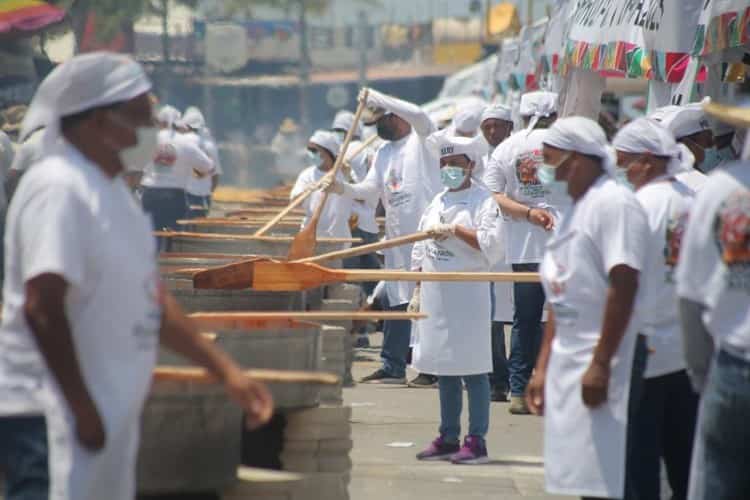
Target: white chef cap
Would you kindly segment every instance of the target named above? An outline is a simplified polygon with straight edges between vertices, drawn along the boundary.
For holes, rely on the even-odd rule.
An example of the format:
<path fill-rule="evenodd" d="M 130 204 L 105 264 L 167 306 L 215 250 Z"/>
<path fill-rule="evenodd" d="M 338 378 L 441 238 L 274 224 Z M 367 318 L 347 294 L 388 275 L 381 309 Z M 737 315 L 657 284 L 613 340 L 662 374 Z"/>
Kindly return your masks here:
<path fill-rule="evenodd" d="M 693 156 L 685 154 L 687 148 L 683 145 L 676 142 L 672 133 L 659 123 L 652 119 L 645 117 L 635 120 L 624 126 L 616 135 L 613 140 L 613 147 L 618 151 L 639 154 L 649 153 L 656 156 L 670 158 L 667 167 L 667 173 L 674 175 L 692 168 Z"/>
<path fill-rule="evenodd" d="M 44 79 L 33 98 L 23 122 L 21 136 L 25 139 L 32 131 L 45 126 L 45 147 L 57 141 L 60 133 L 60 118 L 76 114 L 91 109 L 130 100 L 151 90 L 151 83 L 140 64 L 129 56 L 107 52 L 93 52 L 76 56 L 59 65 Z"/>
<path fill-rule="evenodd" d="M 510 107 L 503 105 L 499 104 L 495 104 L 490 106 L 485 109 L 481 117 L 480 124 L 489 119 L 495 119 L 512 122 L 512 111 Z"/>
<path fill-rule="evenodd" d="M 354 122 L 355 118 L 355 114 L 347 110 L 341 110 L 335 116 L 331 127 L 332 129 L 349 130 Z M 354 137 L 361 137 L 361 125 L 362 124 L 358 123 L 354 132 Z"/>
<path fill-rule="evenodd" d="M 482 142 L 480 137 L 473 137 L 471 138 L 446 134 L 436 137 L 433 143 L 438 152 L 440 158 L 457 155 L 466 155 L 471 161 L 476 163 L 482 155 Z"/>
<path fill-rule="evenodd" d="M 521 96 L 520 107 L 519 113 L 523 117 L 531 117 L 527 130 L 533 130 L 540 118 L 548 117 L 557 112 L 557 108 L 558 94 L 553 92 L 545 91 L 535 91 L 526 93 Z"/>
<path fill-rule="evenodd" d="M 189 127 L 192 129 L 200 131 L 204 129 L 206 125 L 204 116 L 198 108 L 194 106 L 191 106 L 186 109 L 181 118 L 180 123 Z"/>
<path fill-rule="evenodd" d="M 168 126 L 170 128 L 181 120 L 181 115 L 180 111 L 176 108 L 170 105 L 163 105 L 158 111 L 156 117 L 159 122 L 166 123 Z"/>
<path fill-rule="evenodd" d="M 327 150 L 335 157 L 339 154 L 339 150 L 341 146 L 341 143 L 338 135 L 332 132 L 323 130 L 316 130 L 308 141 Z"/>
<path fill-rule="evenodd" d="M 703 110 L 701 103 L 692 103 L 685 106 L 676 106 L 672 105 L 657 109 L 649 117 L 659 122 L 664 126 L 678 139 L 698 133 L 711 128 L 709 118 Z"/>
<path fill-rule="evenodd" d="M 546 131 L 543 143 L 556 148 L 568 151 L 573 151 L 588 155 L 596 156 L 602 158 L 602 166 L 608 174 L 614 176 L 616 167 L 616 155 L 614 149 L 608 144 L 605 132 L 598 123 L 588 118 L 576 116 L 559 119 Z"/>
<path fill-rule="evenodd" d="M 472 104 L 461 108 L 453 118 L 453 125 L 456 130 L 463 133 L 476 133 L 481 123 L 481 119 L 485 105 Z"/>

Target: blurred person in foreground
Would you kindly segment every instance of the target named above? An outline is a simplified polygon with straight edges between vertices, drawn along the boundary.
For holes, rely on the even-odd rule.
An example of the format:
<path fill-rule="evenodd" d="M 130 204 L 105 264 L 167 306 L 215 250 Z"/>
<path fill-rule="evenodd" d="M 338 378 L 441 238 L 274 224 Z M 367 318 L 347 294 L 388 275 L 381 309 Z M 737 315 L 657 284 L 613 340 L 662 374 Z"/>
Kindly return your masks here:
<path fill-rule="evenodd" d="M 28 499 L 131 500 L 135 497 L 135 467 L 141 411 L 150 386 L 160 344 L 187 357 L 213 374 L 247 413 L 249 426 L 260 426 L 272 416 L 272 400 L 265 386 L 246 377 L 240 367 L 201 335 L 160 282 L 151 225 L 121 179 L 127 164 L 148 162 L 156 145 L 157 133 L 148 96 L 151 86 L 141 66 L 129 57 L 102 52 L 76 56 L 54 69 L 40 85 L 27 116 L 28 123 L 44 123 L 44 159 L 23 177 L 9 211 L 7 275 L 0 338 L 0 465 L 6 474 L 6 500 Z"/>
<path fill-rule="evenodd" d="M 332 192 L 346 194 L 355 199 L 368 199 L 374 195 L 380 198 L 386 213 L 385 233 L 387 240 L 416 232 L 421 217 L 428 204 L 441 189 L 438 169 L 434 169 L 434 156 L 428 147 L 427 139 L 437 129 L 429 116 L 417 105 L 369 89 L 366 114 L 363 119 L 365 125 L 376 124 L 378 136 L 384 141 L 376 152 L 372 166 L 364 180 L 355 184 L 335 181 L 328 187 Z M 363 378 L 361 382 L 385 384 L 406 384 L 406 368 L 412 325 L 408 320 L 390 320 L 385 322 L 383 346 L 381 352 L 382 367 Z M 405 311 L 413 294 L 414 282 L 386 282 L 387 310 Z M 385 267 L 390 269 L 410 270 L 412 244 L 385 250 Z M 418 378 L 417 385 L 436 386 L 436 378 Z"/>
<path fill-rule="evenodd" d="M 649 232 L 645 266 L 641 277 L 642 301 L 637 307 L 642 323 L 641 333 L 646 334 L 650 351 L 647 364 L 642 397 L 634 420 L 635 436 L 633 443 L 633 484 L 640 499 L 659 499 L 661 490 L 661 463 L 664 462 L 673 500 L 684 500 L 687 496 L 690 462 L 697 412 L 698 399 L 690 384 L 685 368 L 674 272 L 691 207 L 694 203 L 695 192 L 677 178 L 678 174 L 693 167 L 690 154 L 683 145 L 678 145 L 670 132 L 654 120 L 640 117 L 622 128 L 612 140 L 618 159 L 618 173 L 622 183 L 632 187 L 647 216 Z"/>
<path fill-rule="evenodd" d="M 750 461 L 750 428 L 747 424 L 750 413 L 750 163 L 744 159 L 711 173 L 694 203 L 683 240 L 676 274 L 687 369 L 695 388 L 701 393 L 700 407 L 690 475 L 689 499 L 694 500 L 749 498 L 750 493 L 750 478 L 747 473 L 747 465 Z M 750 126 L 750 107 L 730 107 L 712 103 L 705 108 L 715 117 L 746 129 Z"/>
<path fill-rule="evenodd" d="M 544 454 L 546 491 L 553 494 L 576 495 L 586 498 L 635 499 L 630 470 L 633 465 L 627 458 L 632 441 L 634 416 L 640 396 L 647 353 L 646 339 L 637 333 L 640 325 L 633 308 L 638 301 L 640 275 L 646 259 L 648 231 L 646 214 L 633 193 L 615 180 L 616 168 L 614 152 L 608 144 L 605 133 L 596 122 L 580 116 L 557 120 L 543 139 L 543 163 L 537 172 L 540 182 L 551 191 L 570 196 L 574 205 L 562 215 L 547 244 L 540 272 L 551 309 L 542 346 L 532 378 L 527 387 L 527 405 L 532 412 L 544 415 Z"/>

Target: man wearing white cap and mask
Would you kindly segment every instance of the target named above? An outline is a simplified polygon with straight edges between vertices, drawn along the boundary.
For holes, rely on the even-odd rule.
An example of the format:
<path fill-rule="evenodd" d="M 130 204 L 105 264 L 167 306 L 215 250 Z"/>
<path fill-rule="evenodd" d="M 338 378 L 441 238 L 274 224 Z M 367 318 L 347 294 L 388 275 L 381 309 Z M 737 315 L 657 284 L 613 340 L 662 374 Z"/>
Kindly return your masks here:
<path fill-rule="evenodd" d="M 376 192 L 367 199 L 354 199 L 352 203 L 352 211 L 356 218 L 356 226 L 352 231 L 352 236 L 361 239 L 363 245 L 373 243 L 378 240 L 379 228 L 376 218 L 376 212 L 378 204 L 378 196 Z M 356 183 L 364 180 L 371 166 L 374 153 L 369 146 L 353 157 L 348 156 L 353 152 L 360 149 L 362 145 L 361 135 L 362 131 L 361 123 L 357 123 L 354 129 L 354 133 L 349 145 L 346 160 L 351 167 L 351 180 Z M 355 115 L 349 111 L 343 110 L 337 113 L 332 124 L 332 131 L 337 134 L 341 143 L 354 122 Z M 367 269 L 377 269 L 381 267 L 377 255 L 373 253 L 344 260 L 344 267 Z M 375 288 L 376 282 L 365 282 L 361 288 L 368 297 Z"/>
<path fill-rule="evenodd" d="M 170 106 L 164 106 L 156 117 L 161 128 L 157 138 L 157 148 L 153 158 L 145 167 L 144 174 L 141 180 L 143 210 L 151 216 L 154 227 L 158 230 L 178 230 L 177 220 L 187 218 L 187 196 L 186 187 L 194 175 L 210 177 L 214 170 L 213 162 L 200 148 L 196 142 L 176 130 L 176 124 L 181 117 L 179 111 Z"/>
<path fill-rule="evenodd" d="M 7 499 L 132 500 L 135 496 L 135 468 L 141 409 L 148 392 L 160 343 L 195 361 L 224 383 L 230 396 L 242 405 L 254 426 L 269 420 L 273 406 L 266 387 L 246 378 L 238 365 L 199 334 L 169 293 L 160 285 L 150 221 L 137 205 L 121 177 L 128 164 L 146 162 L 153 154 L 157 135 L 148 94 L 151 85 L 140 65 L 127 56 L 99 52 L 76 56 L 54 69 L 40 86 L 32 102 L 25 126 L 37 122 L 45 124 L 44 159 L 23 177 L 10 208 L 8 223 L 8 253 L 0 343 L 0 461 L 6 476 Z M 47 482 L 47 446 L 49 441 L 49 486 Z"/>
<path fill-rule="evenodd" d="M 697 192 L 702 188 L 706 181 L 706 174 L 715 168 L 721 161 L 714 143 L 714 139 L 709 120 L 702 108 L 700 103 L 692 103 L 685 106 L 669 106 L 658 109 L 649 116 L 659 122 L 670 131 L 678 142 L 684 144 L 694 156 L 694 168 L 678 174 L 677 178 Z"/>
<path fill-rule="evenodd" d="M 341 145 L 338 136 L 331 131 L 318 130 L 310 138 L 308 142 L 308 160 L 310 165 L 300 173 L 290 194 L 290 199 L 294 199 L 301 194 L 308 188 L 321 180 L 333 167 Z M 346 195 L 332 194 L 325 205 L 321 214 L 316 233 L 318 237 L 352 238 L 349 226 L 349 221 L 352 211 L 352 199 Z M 302 229 L 307 225 L 323 197 L 323 192 L 317 191 L 309 196 L 302 205 L 306 213 L 301 225 Z M 340 170 L 337 174 L 337 179 L 343 183 L 343 174 Z"/>
<path fill-rule="evenodd" d="M 390 239 L 415 232 L 425 208 L 441 188 L 439 171 L 433 167 L 434 157 L 427 144 L 427 139 L 436 129 L 428 115 L 418 106 L 370 89 L 367 95 L 368 113 L 363 120 L 365 125 L 376 124 L 378 136 L 385 141 L 377 150 L 372 167 L 363 181 L 356 184 L 335 182 L 328 188 L 335 192 L 345 193 L 354 199 L 367 199 L 374 194 L 380 197 L 386 212 L 385 235 Z M 384 328 L 384 339 L 381 353 L 382 367 L 362 380 L 365 382 L 399 384 L 405 382 L 405 371 L 408 352 L 411 326 L 411 321 L 386 321 Z M 389 310 L 406 310 L 415 285 L 409 282 L 389 282 L 385 285 Z M 385 268 L 398 269 L 408 270 L 410 266 L 412 245 L 403 245 L 385 251 Z"/>
<path fill-rule="evenodd" d="M 488 375 L 492 370 L 490 327 L 491 293 L 486 283 L 448 283 L 424 282 L 415 289 L 415 299 L 428 317 L 420 322 L 414 343 L 413 366 L 422 373 L 438 375 L 441 421 L 438 436 L 429 447 L 416 456 L 421 460 L 449 460 L 458 464 L 486 463 L 489 459 L 484 438 L 489 426 L 490 392 Z M 446 189 L 429 204 L 419 224 L 419 229 L 433 233 L 434 239 L 415 243 L 412 254 L 412 269 L 427 272 L 467 271 L 472 272 L 488 271 L 502 255 L 500 213 L 490 191 L 475 182 L 471 172 L 480 157 L 481 140 L 461 137 L 445 137 L 439 144 L 439 164 L 442 181 Z M 463 385 L 467 388 L 469 406 L 469 428 L 464 443 L 460 446 L 460 423 Z"/>
<path fill-rule="evenodd" d="M 671 133 L 656 121 L 641 117 L 622 128 L 612 141 L 618 157 L 618 171 L 636 191 L 636 196 L 646 212 L 649 228 L 648 249 L 641 279 L 642 299 L 637 310 L 643 323 L 641 332 L 647 336 L 651 353 L 648 357 L 643 393 L 635 419 L 634 427 L 636 437 L 633 442 L 633 484 L 641 499 L 659 498 L 661 489 L 660 472 L 662 459 L 665 464 L 673 499 L 687 499 L 690 463 L 697 412 L 698 398 L 691 386 L 685 367 L 674 273 L 691 206 L 694 202 L 694 192 L 675 177 L 693 164 L 684 160 L 690 153 L 685 151 L 685 146 L 676 143 Z"/>
<path fill-rule="evenodd" d="M 491 283 L 493 294 L 492 342 L 493 362 L 493 371 L 490 377 L 492 401 L 506 402 L 509 390 L 509 375 L 508 370 L 505 337 L 505 323 L 512 323 L 513 311 L 512 297 L 513 287 L 511 283 L 498 283 Z M 512 111 L 507 105 L 495 104 L 487 107 L 482 114 L 480 124 L 480 130 L 490 148 L 489 152 L 481 157 L 481 166 L 475 167 L 475 177 L 478 169 L 483 180 L 486 171 L 486 167 L 495 148 L 511 135 L 513 128 Z M 491 269 L 496 272 L 508 272 L 512 271 L 511 265 L 505 263 L 504 254 L 502 259 Z M 504 249 L 505 243 L 501 242 Z"/>
<path fill-rule="evenodd" d="M 204 116 L 197 107 L 192 106 L 187 108 L 178 122 L 178 126 L 182 127 L 188 137 L 211 159 L 214 169 L 210 175 L 205 175 L 194 172 L 189 179 L 186 187 L 188 211 L 188 218 L 207 217 L 211 204 L 211 196 L 218 184 L 219 178 L 223 172 L 215 141 L 206 125 Z"/>
<path fill-rule="evenodd" d="M 551 191 L 538 180 L 537 171 L 542 162 L 542 142 L 548 126 L 557 118 L 557 93 L 543 91 L 525 93 L 521 99 L 521 114 L 524 118 L 527 128 L 518 132 L 500 144 L 491 155 L 485 176 L 487 187 L 495 193 L 495 197 L 506 218 L 505 261 L 516 272 L 536 272 L 544 254 L 544 246 L 557 218 L 570 203 L 566 194 Z M 515 414 L 528 414 L 523 395 L 536 359 L 542 335 L 542 321 L 545 298 L 543 289 L 539 283 L 513 283 L 514 313 L 509 364 L 511 403 L 509 411 Z"/>
<path fill-rule="evenodd" d="M 638 293 L 640 272 L 645 269 L 648 228 L 646 215 L 632 192 L 615 180 L 615 154 L 608 145 L 605 133 L 595 121 L 581 117 L 558 119 L 544 138 L 544 163 L 538 172 L 539 180 L 551 191 L 566 193 L 573 199 L 573 206 L 564 213 L 547 245 L 540 272 L 551 309 L 540 354 L 526 394 L 528 407 L 536 414 L 544 414 L 544 453 L 546 488 L 549 493 L 582 496 L 586 498 L 634 498 L 626 485 L 626 457 L 629 414 L 635 410 L 646 360 L 646 341 L 636 333 L 640 325 L 632 316 Z"/>
<path fill-rule="evenodd" d="M 703 190 L 697 195 L 683 240 L 676 276 L 684 344 L 688 371 L 694 386 L 702 394 L 690 475 L 689 500 L 748 498 L 749 482 L 747 465 L 750 460 L 750 429 L 747 424 L 750 407 L 750 164 L 745 160 L 730 165 L 709 175 Z M 704 108 L 715 117 L 745 128 L 750 127 L 750 109 L 711 103 Z"/>

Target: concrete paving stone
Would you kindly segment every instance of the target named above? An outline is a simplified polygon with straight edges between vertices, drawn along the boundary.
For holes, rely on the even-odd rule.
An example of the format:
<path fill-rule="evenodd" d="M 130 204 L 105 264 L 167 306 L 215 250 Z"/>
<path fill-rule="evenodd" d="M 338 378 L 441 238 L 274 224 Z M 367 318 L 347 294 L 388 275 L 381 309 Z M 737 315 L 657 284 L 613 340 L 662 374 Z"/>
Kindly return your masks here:
<path fill-rule="evenodd" d="M 317 454 L 320 448 L 320 443 L 324 441 L 308 440 L 285 440 L 283 444 L 283 452 L 306 454 Z"/>
<path fill-rule="evenodd" d="M 356 284 L 342 283 L 328 286 L 327 293 L 327 299 L 341 299 L 350 301 L 358 307 L 360 306 L 364 298 L 362 290 L 360 286 Z"/>
<path fill-rule="evenodd" d="M 335 472 L 340 473 L 352 471 L 352 462 L 349 456 L 325 458 L 327 457 L 318 456 L 318 470 L 321 472 Z"/>
<path fill-rule="evenodd" d="M 350 497 L 344 477 L 340 474 L 333 474 L 319 473 L 317 474 L 307 474 L 304 481 L 304 491 L 299 492 L 294 498 L 294 500 L 311 500 L 315 499 L 326 500 L 348 500 Z"/>
<path fill-rule="evenodd" d="M 283 470 L 287 471 L 303 473 L 309 473 L 318 472 L 318 465 L 317 461 L 302 458 L 300 459 L 293 457 L 287 457 L 284 459 L 280 458 Z"/>
<path fill-rule="evenodd" d="M 319 424 L 312 426 L 299 428 L 287 429 L 285 433 L 286 438 L 299 440 L 306 439 L 312 440 L 337 439 L 345 439 L 351 436 L 351 426 L 348 422 L 347 424 L 337 423 L 338 424 L 324 425 Z"/>
<path fill-rule="evenodd" d="M 322 405 L 318 407 L 291 412 L 286 415 L 287 425 L 287 429 L 293 428 L 297 424 L 305 425 L 316 424 L 322 424 L 326 425 L 339 422 L 348 423 L 352 415 L 352 409 L 348 406 L 332 406 Z"/>
<path fill-rule="evenodd" d="M 318 444 L 319 453 L 330 453 L 339 452 L 348 454 L 352 449 L 354 444 L 351 439 L 339 439 L 335 440 L 321 440 Z"/>

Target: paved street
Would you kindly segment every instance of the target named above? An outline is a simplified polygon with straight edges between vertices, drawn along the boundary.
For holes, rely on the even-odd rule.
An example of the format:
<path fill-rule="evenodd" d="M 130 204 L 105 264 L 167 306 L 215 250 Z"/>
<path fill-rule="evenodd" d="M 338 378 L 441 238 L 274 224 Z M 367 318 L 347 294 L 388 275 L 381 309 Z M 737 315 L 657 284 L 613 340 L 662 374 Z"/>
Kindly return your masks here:
<path fill-rule="evenodd" d="M 352 415 L 354 447 L 352 458 L 354 464 L 350 494 L 351 500 L 435 500 L 461 498 L 466 499 L 541 499 L 564 498 L 547 495 L 543 491 L 542 440 L 542 419 L 530 416 L 512 416 L 507 411 L 508 403 L 492 403 L 488 448 L 492 463 L 479 466 L 457 466 L 447 463 L 420 463 L 413 457 L 436 436 L 439 422 L 438 394 L 436 389 L 413 389 L 401 387 L 360 384 L 353 388 L 345 390 L 345 404 L 352 406 Z M 356 380 L 378 367 L 378 349 L 374 346 L 370 349 L 358 350 L 353 372 Z M 372 338 L 379 344 L 379 335 Z M 467 428 L 465 414 L 463 428 Z"/>

